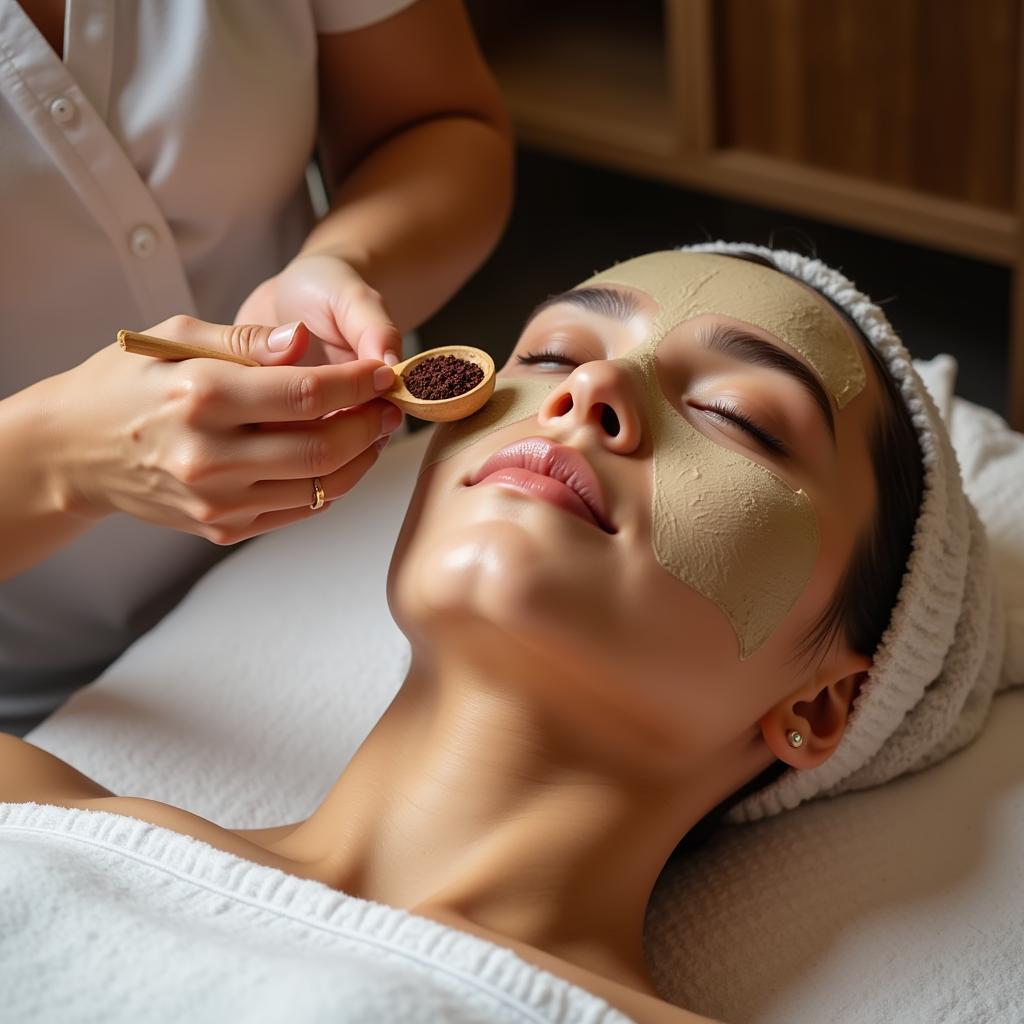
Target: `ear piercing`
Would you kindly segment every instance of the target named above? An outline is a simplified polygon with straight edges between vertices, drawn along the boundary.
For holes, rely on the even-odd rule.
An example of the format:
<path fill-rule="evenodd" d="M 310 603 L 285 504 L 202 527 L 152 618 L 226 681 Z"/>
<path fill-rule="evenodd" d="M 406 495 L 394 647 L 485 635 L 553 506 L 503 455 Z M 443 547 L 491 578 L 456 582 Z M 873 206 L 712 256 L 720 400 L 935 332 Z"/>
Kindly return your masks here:
<path fill-rule="evenodd" d="M 798 731 L 792 730 L 787 733 L 787 739 L 791 747 L 796 748 L 800 747 L 803 743 L 803 735 Z"/>

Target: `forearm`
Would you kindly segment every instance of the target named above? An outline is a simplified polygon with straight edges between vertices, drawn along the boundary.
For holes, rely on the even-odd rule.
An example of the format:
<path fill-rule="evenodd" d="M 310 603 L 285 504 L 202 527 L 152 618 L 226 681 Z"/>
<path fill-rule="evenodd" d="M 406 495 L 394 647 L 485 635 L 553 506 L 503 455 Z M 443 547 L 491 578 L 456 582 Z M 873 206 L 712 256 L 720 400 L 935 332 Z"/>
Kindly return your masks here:
<path fill-rule="evenodd" d="M 438 309 L 479 266 L 497 242 L 509 214 L 512 188 L 512 148 L 505 126 L 470 117 L 445 116 L 412 126 L 376 147 L 352 169 L 334 197 L 332 210 L 311 233 L 301 252 L 337 255 L 353 265 L 368 283 L 380 293 L 400 329 L 411 330 Z"/>
<path fill-rule="evenodd" d="M 62 487 L 52 458 L 54 443 L 50 436 L 56 410 L 49 380 L 45 380 L 0 401 L 0 580 L 8 579 L 36 564 L 89 528 L 96 521 L 75 511 L 67 490 Z"/>

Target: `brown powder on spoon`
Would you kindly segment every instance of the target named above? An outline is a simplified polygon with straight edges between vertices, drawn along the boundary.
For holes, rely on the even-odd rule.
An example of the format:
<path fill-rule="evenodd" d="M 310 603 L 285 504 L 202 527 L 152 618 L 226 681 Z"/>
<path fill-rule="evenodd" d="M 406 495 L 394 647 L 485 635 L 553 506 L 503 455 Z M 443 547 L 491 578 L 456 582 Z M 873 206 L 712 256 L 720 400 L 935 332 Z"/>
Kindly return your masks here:
<path fill-rule="evenodd" d="M 407 389 L 414 397 L 424 400 L 440 400 L 452 398 L 467 392 L 480 383 L 484 376 L 483 368 L 472 362 L 452 355 L 440 355 L 424 359 L 402 376 Z"/>

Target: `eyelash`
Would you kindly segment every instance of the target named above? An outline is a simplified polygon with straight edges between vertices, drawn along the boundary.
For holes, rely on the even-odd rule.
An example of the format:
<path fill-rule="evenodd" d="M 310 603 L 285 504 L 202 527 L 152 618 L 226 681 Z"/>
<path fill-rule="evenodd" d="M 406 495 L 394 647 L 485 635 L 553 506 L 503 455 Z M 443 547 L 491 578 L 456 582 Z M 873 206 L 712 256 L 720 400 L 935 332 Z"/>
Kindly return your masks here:
<path fill-rule="evenodd" d="M 539 352 L 532 352 L 524 354 L 517 354 L 516 358 L 520 365 L 533 365 L 544 362 L 554 362 L 560 365 L 569 366 L 575 366 L 579 365 L 576 361 L 558 353 L 556 353 L 544 350 Z"/>
<path fill-rule="evenodd" d="M 788 451 L 785 445 L 781 440 L 759 426 L 732 405 L 720 402 L 714 402 L 706 406 L 697 407 L 734 423 L 770 450 L 779 455 L 788 455 Z"/>
<path fill-rule="evenodd" d="M 732 422 L 774 453 L 785 456 L 789 454 L 786 445 L 778 438 L 762 428 L 732 405 L 722 402 L 714 402 L 706 406 L 698 406 L 704 411 L 709 412 Z M 566 366 L 575 366 L 579 365 L 575 360 L 560 354 L 545 350 L 516 355 L 519 365 L 534 365 L 545 362 L 552 362 Z"/>

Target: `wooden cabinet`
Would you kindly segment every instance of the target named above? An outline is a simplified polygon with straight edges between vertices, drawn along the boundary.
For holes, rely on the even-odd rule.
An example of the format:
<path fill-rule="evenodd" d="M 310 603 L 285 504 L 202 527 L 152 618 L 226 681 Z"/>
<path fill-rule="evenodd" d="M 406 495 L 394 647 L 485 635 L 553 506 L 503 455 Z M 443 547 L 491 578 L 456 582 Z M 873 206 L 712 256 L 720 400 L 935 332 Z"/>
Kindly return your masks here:
<path fill-rule="evenodd" d="M 1010 346 L 1010 414 L 1017 429 L 1024 428 L 1024 230 L 1022 222 L 1021 0 L 545 0 L 480 0 L 469 5 L 486 53 L 502 85 L 520 138 L 526 143 L 600 164 L 1012 266 L 1014 273 L 1015 326 Z"/>

